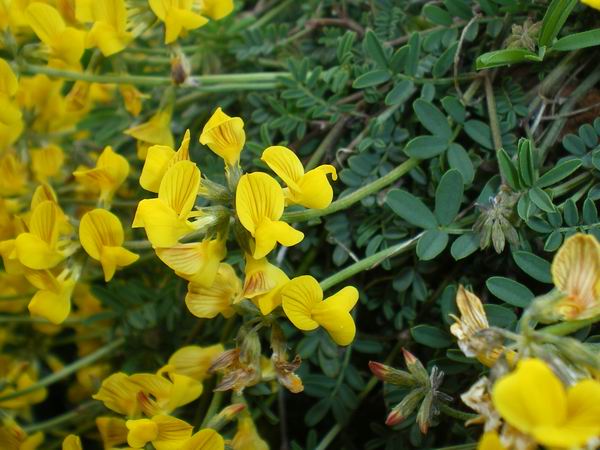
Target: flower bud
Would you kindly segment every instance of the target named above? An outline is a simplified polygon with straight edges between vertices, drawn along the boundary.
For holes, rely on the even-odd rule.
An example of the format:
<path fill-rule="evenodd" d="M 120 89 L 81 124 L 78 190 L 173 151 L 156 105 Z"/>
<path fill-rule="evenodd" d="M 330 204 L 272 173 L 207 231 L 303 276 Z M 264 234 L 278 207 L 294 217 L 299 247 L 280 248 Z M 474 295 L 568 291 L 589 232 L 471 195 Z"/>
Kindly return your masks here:
<path fill-rule="evenodd" d="M 425 386 L 429 384 L 429 375 L 427 371 L 418 358 L 417 358 L 411 353 L 407 350 L 403 348 L 402 350 L 406 365 L 409 371 L 420 385 Z"/>
<path fill-rule="evenodd" d="M 385 382 L 395 385 L 405 387 L 409 387 L 418 385 L 418 382 L 415 377 L 406 371 L 402 371 L 378 362 L 370 361 L 369 363 L 369 367 L 371 371 L 376 377 Z"/>
<path fill-rule="evenodd" d="M 237 415 L 243 411 L 246 408 L 244 404 L 238 403 L 227 406 L 224 408 L 216 415 L 211 418 L 207 425 L 207 428 L 211 428 L 218 431 L 230 422 L 236 419 Z"/>
<path fill-rule="evenodd" d="M 426 391 L 422 388 L 418 388 L 413 390 L 404 397 L 401 402 L 394 407 L 386 419 L 386 425 L 393 426 L 401 422 L 413 412 L 418 406 Z"/>

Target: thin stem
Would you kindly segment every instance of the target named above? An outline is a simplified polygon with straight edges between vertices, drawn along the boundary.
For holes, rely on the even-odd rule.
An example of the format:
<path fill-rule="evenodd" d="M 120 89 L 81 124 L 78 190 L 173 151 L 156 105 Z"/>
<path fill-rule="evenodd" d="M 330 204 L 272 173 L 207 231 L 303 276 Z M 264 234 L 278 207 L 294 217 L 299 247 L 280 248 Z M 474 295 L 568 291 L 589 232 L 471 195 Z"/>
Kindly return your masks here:
<path fill-rule="evenodd" d="M 0 402 L 2 402 L 23 396 L 42 388 L 46 387 L 63 379 L 76 372 L 80 369 L 88 366 L 108 355 L 125 343 L 125 338 L 118 338 L 118 339 L 110 343 L 90 354 L 64 367 L 60 370 L 51 374 L 48 376 L 41 379 L 29 386 L 25 388 L 0 397 Z"/>
<path fill-rule="evenodd" d="M 380 251 L 368 257 L 358 261 L 324 280 L 320 284 L 322 289 L 326 290 L 360 272 L 374 268 L 383 261 L 395 255 L 409 251 L 416 246 L 417 242 L 423 233 L 421 233 L 412 238 Z"/>
<path fill-rule="evenodd" d="M 224 395 L 224 391 L 213 391 L 213 395 L 210 403 L 202 421 L 200 428 L 201 429 L 205 428 L 206 426 L 212 418 L 218 411 L 220 409 L 221 405 Z"/>
<path fill-rule="evenodd" d="M 558 197 L 563 195 L 569 192 L 583 182 L 587 180 L 592 175 L 588 172 L 586 172 L 574 177 L 570 179 L 564 183 L 550 189 L 551 193 L 553 197 Z"/>
<path fill-rule="evenodd" d="M 563 336 L 571 334 L 581 329 L 600 321 L 600 314 L 591 318 L 579 320 L 569 321 L 563 322 L 549 326 L 543 328 L 539 330 L 541 332 L 558 336 Z"/>
<path fill-rule="evenodd" d="M 78 80 L 98 83 L 117 84 L 130 84 L 140 86 L 159 86 L 172 85 L 172 81 L 171 77 L 142 75 L 116 75 L 96 74 L 85 72 L 78 72 L 47 67 L 27 64 L 21 67 L 21 72 L 27 74 L 42 74 L 73 81 Z M 263 83 L 277 84 L 279 79 L 283 77 L 289 78 L 291 75 L 287 72 L 260 72 L 260 73 L 205 75 L 191 77 L 191 86 L 196 90 L 206 90 L 210 92 L 218 92 L 218 87 L 224 91 L 239 88 L 250 85 L 255 87 Z"/>
<path fill-rule="evenodd" d="M 490 76 L 486 76 L 484 85 L 485 85 L 486 100 L 488 112 L 491 131 L 494 145 L 494 148 L 497 152 L 502 147 L 502 143 L 500 127 L 497 115 L 496 103 L 491 79 Z"/>
<path fill-rule="evenodd" d="M 458 410 L 444 403 L 438 402 L 438 404 L 440 411 L 449 416 L 460 420 L 467 421 L 475 418 L 478 416 L 475 414 L 469 413 Z"/>
<path fill-rule="evenodd" d="M 305 170 L 308 171 L 312 169 L 318 165 L 324 155 L 333 145 L 337 140 L 341 134 L 346 124 L 347 119 L 342 119 L 337 122 L 331 129 L 314 152 L 305 167 Z"/>
<path fill-rule="evenodd" d="M 385 187 L 391 184 L 409 172 L 419 164 L 419 160 L 411 158 L 401 164 L 384 176 L 366 185 L 350 194 L 331 203 L 327 208 L 321 209 L 311 209 L 287 213 L 284 214 L 282 220 L 292 223 L 307 221 L 343 210 L 353 205 L 368 196 L 376 193 Z"/>
<path fill-rule="evenodd" d="M 62 424 L 77 420 L 81 420 L 82 414 L 95 410 L 99 410 L 103 407 L 100 402 L 94 400 L 81 404 L 83 405 L 78 406 L 72 410 L 65 413 L 42 422 L 31 424 L 23 427 L 24 431 L 29 434 L 39 431 L 54 428 L 58 425 L 62 425 Z"/>

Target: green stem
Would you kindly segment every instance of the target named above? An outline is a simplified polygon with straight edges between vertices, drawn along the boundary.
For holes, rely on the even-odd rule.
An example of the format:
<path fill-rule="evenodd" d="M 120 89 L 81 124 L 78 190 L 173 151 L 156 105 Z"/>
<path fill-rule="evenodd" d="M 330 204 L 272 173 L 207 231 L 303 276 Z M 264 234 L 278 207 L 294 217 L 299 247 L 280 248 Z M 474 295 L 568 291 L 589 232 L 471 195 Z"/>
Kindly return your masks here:
<path fill-rule="evenodd" d="M 101 404 L 97 401 L 93 400 L 85 403 L 68 412 L 42 422 L 32 424 L 22 427 L 26 433 L 30 434 L 35 432 L 53 428 L 59 425 L 77 420 L 81 420 L 82 415 L 90 411 L 99 410 L 101 409 Z"/>
<path fill-rule="evenodd" d="M 570 179 L 564 183 L 550 189 L 550 191 L 553 197 L 558 197 L 563 195 L 569 192 L 580 184 L 588 179 L 591 175 L 588 171 L 587 173 L 583 173 Z"/>
<path fill-rule="evenodd" d="M 551 146 L 554 144 L 559 137 L 568 119 L 565 115 L 570 112 L 580 100 L 584 96 L 588 94 L 590 90 L 600 79 L 600 66 L 589 73 L 588 76 L 581 81 L 576 89 L 569 95 L 568 100 L 564 103 L 559 112 L 560 118 L 554 121 L 548 130 L 545 137 L 539 147 L 540 165 L 543 163 Z"/>
<path fill-rule="evenodd" d="M 0 397 L 0 402 L 2 402 L 23 396 L 42 388 L 46 387 L 67 377 L 80 369 L 88 366 L 108 355 L 125 343 L 125 338 L 118 338 L 118 339 L 110 343 L 90 354 L 64 367 L 60 370 L 55 372 L 50 375 L 39 380 L 33 384 L 25 388 Z"/>
<path fill-rule="evenodd" d="M 217 413 L 221 406 L 224 395 L 224 391 L 214 391 L 212 398 L 204 417 L 201 424 L 200 429 L 204 429 L 214 415 Z"/>
<path fill-rule="evenodd" d="M 337 140 L 341 134 L 346 124 L 346 120 L 342 119 L 337 122 L 331 129 L 314 152 L 305 167 L 305 170 L 308 171 L 314 168 L 318 165 L 321 160 L 323 156 Z"/>
<path fill-rule="evenodd" d="M 349 278 L 354 275 L 363 271 L 372 269 L 383 261 L 393 256 L 410 250 L 416 246 L 417 242 L 423 233 L 421 233 L 412 238 L 380 251 L 368 257 L 358 261 L 324 280 L 319 284 L 324 291 Z"/>
<path fill-rule="evenodd" d="M 48 67 L 27 64 L 21 67 L 21 72 L 25 74 L 41 74 L 73 81 L 78 80 L 98 83 L 113 84 L 130 84 L 140 86 L 159 86 L 172 85 L 171 77 L 142 75 L 115 75 L 97 74 L 64 70 Z M 192 87 L 196 90 L 206 90 L 210 92 L 216 92 L 220 89 L 224 91 L 241 88 L 250 85 L 256 87 L 263 83 L 272 83 L 266 86 L 276 86 L 281 77 L 290 77 L 289 72 L 262 72 L 258 73 L 248 73 L 192 76 L 191 81 L 197 85 Z"/>
<path fill-rule="evenodd" d="M 539 330 L 540 332 L 559 336 L 563 336 L 571 334 L 581 329 L 600 321 L 600 314 L 591 318 L 579 320 L 569 321 L 563 322 L 549 326 L 543 328 Z"/>
<path fill-rule="evenodd" d="M 368 196 L 376 193 L 385 187 L 391 184 L 409 172 L 419 164 L 419 160 L 411 158 L 401 164 L 384 176 L 366 185 L 350 194 L 331 203 L 327 208 L 321 209 L 310 209 L 302 211 L 290 212 L 283 215 L 282 220 L 292 223 L 307 221 L 343 210 L 353 205 Z"/>
<path fill-rule="evenodd" d="M 486 100 L 488 112 L 491 131 L 495 150 L 498 151 L 502 147 L 502 143 L 500 127 L 498 120 L 497 114 L 496 103 L 492 83 L 490 76 L 486 76 L 484 84 L 485 88 Z"/>
<path fill-rule="evenodd" d="M 469 413 L 458 410 L 444 403 L 439 402 L 438 404 L 440 411 L 449 416 L 460 420 L 467 421 L 475 418 L 478 416 L 475 414 Z"/>

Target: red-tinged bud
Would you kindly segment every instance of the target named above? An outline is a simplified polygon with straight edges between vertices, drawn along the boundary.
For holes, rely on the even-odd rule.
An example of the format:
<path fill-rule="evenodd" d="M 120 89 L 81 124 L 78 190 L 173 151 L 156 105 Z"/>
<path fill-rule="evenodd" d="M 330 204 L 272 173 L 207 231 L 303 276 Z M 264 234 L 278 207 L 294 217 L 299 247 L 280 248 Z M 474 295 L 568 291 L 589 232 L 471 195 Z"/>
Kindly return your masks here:
<path fill-rule="evenodd" d="M 244 404 L 238 403 L 227 406 L 222 409 L 217 415 L 213 416 L 207 425 L 207 428 L 211 428 L 218 431 L 230 422 L 236 419 L 237 415 L 243 411 L 246 408 Z"/>
<path fill-rule="evenodd" d="M 388 426 L 394 426 L 402 422 L 405 418 L 401 413 L 399 410 L 393 409 L 388 415 L 386 419 L 385 424 Z"/>
<path fill-rule="evenodd" d="M 413 354 L 404 348 L 402 348 L 402 352 L 406 363 L 407 365 L 408 366 L 416 363 L 418 360 Z"/>
<path fill-rule="evenodd" d="M 429 381 L 429 375 L 427 371 L 419 359 L 415 357 L 412 353 L 407 350 L 403 348 L 402 350 L 406 365 L 409 371 L 415 378 L 420 385 L 424 386 L 428 385 Z"/>
<path fill-rule="evenodd" d="M 385 381 L 386 376 L 389 372 L 389 366 L 387 366 L 381 363 L 373 361 L 369 361 L 369 367 L 374 376 L 383 381 Z"/>

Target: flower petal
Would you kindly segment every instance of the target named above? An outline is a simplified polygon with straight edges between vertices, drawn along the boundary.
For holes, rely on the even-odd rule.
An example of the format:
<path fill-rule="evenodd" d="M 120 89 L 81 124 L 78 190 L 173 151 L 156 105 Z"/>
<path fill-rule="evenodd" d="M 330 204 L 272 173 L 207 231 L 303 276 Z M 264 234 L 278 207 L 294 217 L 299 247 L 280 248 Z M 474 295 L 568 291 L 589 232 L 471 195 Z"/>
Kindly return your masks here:
<path fill-rule="evenodd" d="M 208 347 L 202 347 L 193 345 L 183 347 L 176 351 L 168 360 L 168 364 L 174 366 L 175 373 L 186 375 L 201 382 L 209 376 L 208 369 L 212 364 L 215 358 L 225 350 L 221 344 L 216 344 Z"/>
<path fill-rule="evenodd" d="M 297 230 L 287 223 L 282 221 L 272 221 L 265 216 L 258 226 L 255 231 L 255 247 L 253 256 L 256 260 L 265 257 L 275 247 L 277 242 L 287 247 L 295 245 L 302 241 L 304 234 Z"/>
<path fill-rule="evenodd" d="M 239 161 L 240 154 L 244 146 L 246 137 L 244 130 L 244 123 L 242 119 L 238 117 L 231 117 L 224 113 L 219 106 L 215 111 L 203 129 L 199 140 L 201 144 L 206 145 L 216 154 L 225 160 L 228 165 L 233 166 Z"/>
<path fill-rule="evenodd" d="M 265 162 L 269 168 L 279 176 L 289 188 L 296 192 L 300 190 L 300 188 L 298 184 L 304 175 L 304 168 L 300 160 L 294 152 L 288 148 L 283 146 L 271 146 L 264 150 L 260 160 Z"/>
<path fill-rule="evenodd" d="M 358 291 L 352 286 L 347 286 L 335 294 L 324 301 L 317 304 L 312 311 L 312 318 L 324 328 L 328 331 L 334 341 L 339 345 L 349 345 L 353 340 L 356 333 L 356 329 L 354 321 L 349 312 L 354 306 L 358 299 Z"/>
<path fill-rule="evenodd" d="M 187 217 L 191 211 L 195 203 L 200 188 L 201 174 L 196 164 L 187 160 L 178 162 L 166 171 L 159 188 L 158 198 L 162 200 L 180 217 Z"/>
<path fill-rule="evenodd" d="M 229 264 L 221 263 L 218 270 L 213 286 L 207 287 L 191 282 L 188 285 L 188 292 L 185 299 L 186 304 L 190 312 L 197 317 L 204 318 L 213 318 L 220 314 L 226 317 L 230 317 L 235 313 L 231 305 L 239 295 L 241 290 L 241 284 L 233 268 Z"/>
<path fill-rule="evenodd" d="M 94 259 L 99 261 L 103 246 L 121 246 L 124 240 L 124 234 L 122 226 L 117 216 L 105 209 L 95 209 L 83 215 L 80 222 L 79 231 L 79 236 L 83 249 Z"/>
<path fill-rule="evenodd" d="M 214 430 L 208 428 L 199 431 L 192 436 L 181 448 L 181 450 L 224 450 L 225 447 L 224 440 L 221 435 Z"/>
<path fill-rule="evenodd" d="M 292 201 L 308 208 L 323 209 L 327 207 L 331 204 L 333 197 L 333 190 L 328 179 L 327 174 L 332 174 L 333 180 L 337 179 L 336 170 L 332 165 L 322 165 L 306 173 L 299 182 L 298 192 L 296 192 L 290 187 L 291 194 L 290 198 Z"/>
<path fill-rule="evenodd" d="M 64 30 L 66 26 L 62 18 L 57 10 L 51 6 L 40 2 L 34 2 L 27 7 L 25 13 L 28 23 L 41 41 L 47 45 L 52 46 L 57 38 Z"/>
<path fill-rule="evenodd" d="M 141 201 L 138 205 L 134 222 L 132 226 L 137 227 L 143 226 L 152 245 L 156 247 L 169 247 L 177 245 L 179 240 L 184 236 L 195 229 L 187 220 L 179 218 L 173 209 L 160 199 L 146 199 Z"/>
<path fill-rule="evenodd" d="M 311 276 L 305 275 L 293 279 L 282 288 L 281 293 L 283 310 L 288 318 L 296 328 L 305 331 L 315 330 L 319 325 L 312 317 L 312 311 L 322 300 L 323 296 L 323 292 L 317 281 Z"/>
<path fill-rule="evenodd" d="M 494 405 L 505 421 L 520 431 L 531 434 L 537 427 L 544 426 L 551 427 L 563 423 L 566 418 L 567 404 L 567 398 L 564 387 L 559 379 L 543 361 L 536 359 L 526 359 L 519 362 L 516 370 L 497 381 L 493 388 L 492 397 Z"/>
<path fill-rule="evenodd" d="M 139 259 L 139 255 L 136 254 L 120 246 L 111 247 L 107 246 L 102 248 L 100 260 L 105 277 L 105 281 L 107 282 L 111 280 L 117 268 L 124 267 L 134 263 Z"/>

